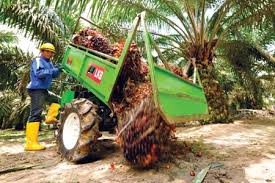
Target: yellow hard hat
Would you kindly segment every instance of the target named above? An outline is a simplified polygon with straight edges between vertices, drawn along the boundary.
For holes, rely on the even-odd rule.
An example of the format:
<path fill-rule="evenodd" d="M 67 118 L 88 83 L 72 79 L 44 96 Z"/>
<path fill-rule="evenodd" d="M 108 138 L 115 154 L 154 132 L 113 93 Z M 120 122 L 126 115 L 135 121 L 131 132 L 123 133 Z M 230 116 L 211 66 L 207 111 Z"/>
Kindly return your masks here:
<path fill-rule="evenodd" d="M 41 51 L 45 50 L 50 51 L 54 53 L 55 53 L 55 48 L 53 44 L 49 43 L 45 43 L 40 46 L 40 51 Z"/>

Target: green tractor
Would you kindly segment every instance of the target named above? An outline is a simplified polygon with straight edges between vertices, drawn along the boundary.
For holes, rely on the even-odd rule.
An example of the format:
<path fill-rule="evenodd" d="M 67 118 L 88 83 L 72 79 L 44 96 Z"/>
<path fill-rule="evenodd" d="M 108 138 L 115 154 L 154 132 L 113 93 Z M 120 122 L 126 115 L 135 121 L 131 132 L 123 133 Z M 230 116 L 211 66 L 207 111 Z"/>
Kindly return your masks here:
<path fill-rule="evenodd" d="M 101 135 L 101 131 L 111 130 L 117 126 L 118 120 L 117 116 L 114 111 L 110 100 L 112 96 L 123 66 L 127 53 L 139 26 L 141 24 L 143 28 L 143 36 L 145 43 L 146 53 L 153 93 L 152 98 L 154 109 L 168 126 L 188 121 L 205 119 L 208 115 L 208 108 L 206 98 L 196 68 L 194 74 L 194 82 L 185 80 L 171 72 L 167 69 L 160 67 L 154 62 L 152 54 L 152 45 L 157 51 L 157 47 L 151 35 L 147 30 L 145 20 L 145 11 L 136 17 L 132 29 L 129 33 L 120 57 L 116 58 L 103 53 L 80 46 L 72 43 L 67 47 L 62 63 L 63 70 L 74 82 L 69 80 L 63 83 L 66 87 L 71 86 L 72 90 L 63 90 L 61 102 L 62 109 L 61 114 L 61 125 L 59 129 L 58 139 L 60 152 L 68 161 L 75 162 L 81 161 L 97 151 L 97 140 Z M 126 129 L 131 127 L 132 118 L 127 123 L 117 134 L 119 136 L 126 132 Z M 146 133 L 140 134 L 144 137 L 152 134 L 153 130 L 145 129 Z M 124 149 L 124 155 L 127 156 L 128 151 Z"/>

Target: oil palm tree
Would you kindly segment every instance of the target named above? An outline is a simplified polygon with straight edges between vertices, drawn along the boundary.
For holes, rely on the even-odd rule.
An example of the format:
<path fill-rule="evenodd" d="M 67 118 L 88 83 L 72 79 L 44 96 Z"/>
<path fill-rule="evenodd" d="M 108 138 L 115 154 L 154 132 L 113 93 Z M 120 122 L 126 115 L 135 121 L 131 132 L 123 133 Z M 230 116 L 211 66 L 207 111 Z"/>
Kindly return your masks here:
<path fill-rule="evenodd" d="M 225 64 L 230 65 L 231 68 L 229 72 L 235 79 L 234 84 L 242 87 L 242 92 L 239 92 L 245 94 L 242 101 L 240 101 L 241 107 L 261 109 L 263 107 L 263 97 L 270 96 L 269 91 L 265 88 L 270 84 L 270 79 L 274 74 L 275 64 L 272 60 L 272 51 L 269 53 L 264 50 L 268 50 L 269 45 L 274 44 L 275 34 L 272 34 L 274 27 L 270 22 L 263 22 L 259 28 L 255 27 L 245 27 L 231 32 L 227 37 L 227 41 L 222 43 L 221 47 L 218 53 L 218 58 L 225 60 L 220 64 L 215 64 L 219 66 L 219 70 L 223 71 L 224 66 Z M 233 97 L 229 94 L 231 99 Z M 222 61 L 221 59 L 218 60 Z"/>
<path fill-rule="evenodd" d="M 31 54 L 23 52 L 21 49 L 16 46 L 18 40 L 14 33 L 10 32 L 0 32 L 0 75 L 1 79 L 0 84 L 0 101 L 1 105 L 0 108 L 0 128 L 7 128 L 13 125 L 17 128 L 23 128 L 23 123 L 21 123 L 27 116 L 29 112 L 27 107 L 30 101 L 26 100 L 21 101 L 19 93 L 16 90 L 18 81 L 20 80 L 32 56 Z M 16 111 L 17 116 L 11 111 Z"/>

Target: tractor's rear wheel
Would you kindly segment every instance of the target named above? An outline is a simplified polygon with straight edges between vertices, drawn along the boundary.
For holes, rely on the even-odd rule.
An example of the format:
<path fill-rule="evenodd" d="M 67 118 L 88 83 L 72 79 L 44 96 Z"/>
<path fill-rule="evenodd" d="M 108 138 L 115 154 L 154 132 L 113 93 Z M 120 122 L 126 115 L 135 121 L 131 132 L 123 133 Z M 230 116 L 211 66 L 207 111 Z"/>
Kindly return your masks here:
<path fill-rule="evenodd" d="M 71 162 L 78 163 L 94 155 L 98 152 L 98 148 L 96 143 L 97 139 L 102 134 L 98 131 L 98 127 L 100 119 L 97 113 L 97 105 L 90 101 L 86 99 L 79 99 L 74 101 L 71 103 L 66 105 L 62 113 L 61 118 L 61 125 L 57 136 L 58 146 L 59 151 L 64 158 Z"/>

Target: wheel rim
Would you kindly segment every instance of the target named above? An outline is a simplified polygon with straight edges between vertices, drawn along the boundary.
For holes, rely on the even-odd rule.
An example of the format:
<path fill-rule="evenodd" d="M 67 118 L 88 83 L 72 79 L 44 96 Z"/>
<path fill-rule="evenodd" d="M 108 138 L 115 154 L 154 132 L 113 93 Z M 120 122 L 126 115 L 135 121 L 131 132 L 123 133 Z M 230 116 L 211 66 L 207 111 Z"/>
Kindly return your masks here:
<path fill-rule="evenodd" d="M 77 113 L 73 112 L 74 113 L 69 114 L 64 123 L 63 132 L 63 137 L 62 135 L 63 140 L 63 143 L 66 149 L 70 150 L 71 149 L 75 146 L 78 140 L 80 133 L 80 119 Z"/>

